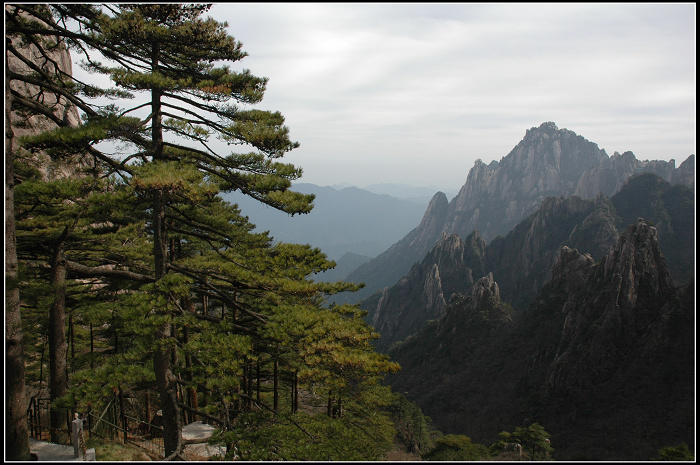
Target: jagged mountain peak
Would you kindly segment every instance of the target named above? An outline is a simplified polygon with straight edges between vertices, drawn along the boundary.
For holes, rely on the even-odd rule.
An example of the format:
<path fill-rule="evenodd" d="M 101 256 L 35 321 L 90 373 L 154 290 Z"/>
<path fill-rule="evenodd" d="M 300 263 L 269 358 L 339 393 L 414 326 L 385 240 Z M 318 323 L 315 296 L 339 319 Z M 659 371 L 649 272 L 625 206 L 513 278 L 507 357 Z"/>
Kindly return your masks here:
<path fill-rule="evenodd" d="M 538 127 L 534 127 L 527 129 L 524 138 L 520 143 L 523 144 L 531 143 L 536 141 L 545 140 L 549 140 L 555 137 L 561 137 L 565 136 L 572 137 L 582 137 L 576 134 L 575 132 L 565 128 L 559 128 L 555 123 L 550 121 L 551 122 L 544 122 Z"/>
<path fill-rule="evenodd" d="M 622 188 L 624 181 L 641 172 L 651 172 L 672 183 L 682 183 L 694 189 L 694 156 L 690 156 L 677 170 L 674 162 L 658 161 L 638 161 L 632 152 L 617 153 L 610 157 L 594 143 L 568 129 L 560 129 L 552 122 L 544 122 L 540 126 L 528 129 L 523 139 L 500 161 L 487 164 L 480 159 L 476 161 L 459 193 L 448 202 L 442 193 L 435 194 L 418 226 L 384 253 L 355 270 L 345 279 L 355 282 L 364 282 L 367 286 L 354 296 L 360 301 L 378 290 L 397 282 L 413 265 L 424 257 L 441 238 L 454 234 L 465 237 L 477 229 L 486 243 L 506 234 L 520 221 L 535 212 L 548 197 L 568 197 L 575 195 L 585 200 L 598 198 L 600 192 L 610 198 Z M 608 228 L 598 239 L 598 252 L 605 253 L 605 241 L 614 228 Z"/>
<path fill-rule="evenodd" d="M 458 235 L 454 234 L 448 235 L 443 233 L 442 237 L 435 246 L 431 254 L 442 259 L 446 257 L 454 258 L 458 254 L 463 254 L 465 244 Z"/>
<path fill-rule="evenodd" d="M 657 300 L 668 294 L 674 287 L 670 271 L 659 247 L 657 229 L 640 218 L 637 223 L 629 226 L 626 232 L 622 234 L 617 244 L 608 255 L 603 266 L 606 279 L 619 279 L 621 295 L 628 306 L 636 306 L 638 298 Z"/>
<path fill-rule="evenodd" d="M 647 222 L 640 218 L 636 224 L 630 225 L 607 255 L 598 263 L 574 250 L 563 248 L 553 269 L 551 285 L 566 294 L 566 300 L 561 309 L 566 315 L 561 340 L 549 379 L 549 386 L 558 392 L 575 393 L 583 388 L 603 382 L 618 368 L 629 353 L 633 352 L 653 321 L 658 320 L 661 310 L 675 291 L 670 272 L 658 244 L 656 229 Z"/>
<path fill-rule="evenodd" d="M 526 131 L 525 137 L 496 165 L 487 165 L 479 160 L 470 171 L 465 184 L 458 194 L 450 203 L 448 220 L 442 231 L 464 235 L 475 229 L 479 229 L 487 240 L 506 232 L 522 218 L 536 209 L 545 198 L 554 195 L 571 195 L 577 187 L 581 174 L 607 160 L 607 154 L 595 144 L 569 130 L 557 128 L 554 123 L 549 122 Z"/>
<path fill-rule="evenodd" d="M 552 443 L 565 461 L 585 452 L 591 460 L 609 460 L 622 455 L 638 461 L 649 457 L 663 445 L 693 437 L 693 335 L 694 301 L 686 289 L 674 289 L 656 239 L 657 230 L 648 222 L 639 220 L 627 228 L 607 254 L 598 261 L 573 247 L 560 247 L 551 270 L 552 280 L 542 288 L 527 311 L 509 320 L 506 305 L 497 297 L 495 275 L 486 275 L 475 283 L 470 293 L 454 295 L 442 316 L 390 350 L 390 355 L 403 369 L 389 378 L 393 389 L 406 392 L 436 423 L 443 432 L 468 435 L 482 442 L 522 423 L 524 418 L 535 419 L 552 431 Z M 618 425 L 611 436 L 610 425 Z"/>
<path fill-rule="evenodd" d="M 418 227 L 419 230 L 429 229 L 441 221 L 444 221 L 445 214 L 447 213 L 448 201 L 446 196 L 443 192 L 439 191 L 432 198 L 429 203 L 421 222 Z"/>
<path fill-rule="evenodd" d="M 410 332 L 404 325 L 419 326 L 419 319 L 433 319 L 452 303 L 454 293 L 462 300 L 468 299 L 476 278 L 491 272 L 498 283 L 501 299 L 512 307 L 516 315 L 525 311 L 542 286 L 562 275 L 569 280 L 558 283 L 569 292 L 576 292 L 582 283 L 588 282 L 589 274 L 602 268 L 591 265 L 607 256 L 616 245 L 623 227 L 648 214 L 657 226 L 652 229 L 655 244 L 659 236 L 673 259 L 667 262 L 683 283 L 689 278 L 685 270 L 693 260 L 683 250 L 692 249 L 692 198 L 684 186 L 672 187 L 653 173 L 644 173 L 630 180 L 620 192 L 611 198 L 601 193 L 593 200 L 585 200 L 576 196 L 547 198 L 534 213 L 522 221 L 505 236 L 494 240 L 487 245 L 477 230 L 463 240 L 456 234 L 442 233 L 441 239 L 432 250 L 387 292 L 379 305 L 374 300 L 362 305 L 374 316 L 372 322 L 382 335 L 379 346 L 389 345 Z M 663 259 L 652 253 L 639 261 L 660 265 Z M 660 276 L 663 287 L 671 286 L 670 274 L 664 271 Z M 631 282 L 624 289 L 650 288 L 647 284 Z M 628 276 L 640 267 L 634 264 L 634 269 L 619 270 L 617 274 Z M 383 320 L 392 321 L 392 329 L 383 331 Z M 636 237 L 639 241 L 646 226 L 634 225 L 640 230 Z M 624 260 L 614 260 L 620 263 L 635 263 L 628 255 Z M 655 276 L 655 270 L 648 270 L 645 275 Z M 647 245 L 645 250 L 650 251 L 659 247 Z M 431 302 L 430 306 L 424 307 L 422 302 Z M 621 249 L 629 253 L 629 245 Z M 417 298 L 421 294 L 432 299 Z"/>
<path fill-rule="evenodd" d="M 593 258 L 588 254 L 580 254 L 577 249 L 573 249 L 567 246 L 563 246 L 560 250 L 555 263 L 552 269 L 552 276 L 551 281 L 561 283 L 566 292 L 572 292 L 579 287 L 581 283 L 586 281 L 588 275 L 594 263 Z"/>

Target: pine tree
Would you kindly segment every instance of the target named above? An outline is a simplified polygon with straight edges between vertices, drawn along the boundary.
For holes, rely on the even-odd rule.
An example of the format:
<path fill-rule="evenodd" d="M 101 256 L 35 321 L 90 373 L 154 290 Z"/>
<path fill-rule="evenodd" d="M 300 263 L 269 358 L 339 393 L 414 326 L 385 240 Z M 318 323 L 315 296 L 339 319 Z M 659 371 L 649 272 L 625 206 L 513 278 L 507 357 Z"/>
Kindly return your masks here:
<path fill-rule="evenodd" d="M 177 380 L 171 363 L 174 349 L 171 319 L 174 315 L 176 303 L 161 282 L 167 283 L 172 256 L 168 248 L 171 237 L 171 206 L 176 203 L 194 202 L 197 195 L 192 186 L 208 185 L 216 191 L 239 190 L 267 204 L 292 214 L 309 212 L 313 197 L 289 192 L 290 182 L 302 174 L 300 169 L 273 161 L 298 145 L 289 140 L 283 117 L 278 113 L 256 110 L 245 110 L 227 103 L 232 100 L 239 104 L 252 104 L 261 101 L 267 79 L 255 77 L 247 71 L 233 72 L 227 66 L 215 67 L 216 62 L 237 62 L 246 56 L 239 43 L 226 33 L 224 24 L 200 17 L 209 7 L 202 5 L 118 5 L 111 10 L 112 17 L 101 25 L 99 40 L 120 57 L 116 67 L 108 67 L 96 62 L 91 63 L 91 69 L 109 74 L 117 85 L 131 92 L 147 92 L 150 97 L 150 115 L 142 122 L 144 130 L 131 133 L 131 139 L 142 151 L 137 155 L 141 163 L 131 182 L 151 203 L 155 290 L 166 293 L 156 308 L 163 321 L 155 338 L 154 365 L 164 419 L 164 441 L 167 456 L 178 456 L 182 450 L 180 409 L 177 399 Z M 209 140 L 214 135 L 230 145 L 252 146 L 256 151 L 223 156 L 211 149 Z M 167 134 L 195 142 L 198 146 L 184 145 L 175 138 L 165 139 Z M 121 114 L 129 114 L 137 109 L 124 109 Z"/>
<path fill-rule="evenodd" d="M 384 408 L 392 401 L 388 389 L 379 384 L 382 374 L 399 368 L 371 348 L 376 334 L 366 325 L 358 308 L 347 306 L 324 308 L 325 295 L 358 289 L 350 283 L 314 283 L 312 276 L 335 265 L 319 250 L 304 245 L 276 244 L 267 233 L 258 233 L 236 206 L 223 201 L 219 193 L 236 190 L 292 215 L 311 211 L 313 197 L 290 191 L 291 182 L 301 176 L 301 170 L 277 160 L 294 147 L 281 114 L 245 108 L 261 101 L 267 80 L 217 63 L 237 62 L 246 56 L 237 42 L 225 32 L 225 24 L 201 17 L 209 8 L 201 5 L 106 5 L 107 16 L 91 10 L 88 32 L 75 38 L 79 47 L 94 47 L 113 63 L 104 65 L 86 52 L 86 68 L 108 74 L 122 90 L 103 92 L 82 84 L 65 85 L 66 93 L 120 96 L 144 92 L 149 101 L 124 109 L 111 105 L 100 108 L 77 99 L 85 120 L 79 128 L 62 128 L 26 140 L 24 146 L 60 157 L 88 154 L 97 168 L 94 178 L 121 179 L 116 185 L 99 183 L 76 197 L 83 209 L 60 204 L 23 216 L 27 246 L 42 233 L 31 229 L 32 221 L 55 225 L 51 234 L 66 231 L 61 252 L 71 278 L 95 278 L 100 288 L 129 291 L 104 293 L 100 299 L 85 282 L 67 292 L 73 322 L 96 323 L 109 316 L 113 350 L 102 365 L 90 357 L 75 363 L 68 400 L 97 404 L 106 395 L 105 386 L 120 393 L 139 390 L 155 381 L 159 389 L 167 459 L 182 457 L 182 414 L 206 417 L 222 426 L 222 438 L 231 448 L 267 431 L 283 431 L 280 458 L 376 458 L 390 444 L 391 422 Z M 79 180 L 58 184 L 26 183 L 24 199 L 56 189 L 56 200 L 66 199 Z M 129 152 L 120 159 L 96 149 L 94 142 L 111 138 L 123 141 Z M 214 146 L 214 137 L 243 150 L 223 155 Z M 140 240 L 120 249 L 119 239 L 138 232 Z M 151 357 L 154 372 L 129 369 Z M 308 414 L 309 402 L 322 404 L 318 414 Z M 298 441 L 299 435 L 314 439 L 308 448 Z M 25 212 L 32 211 L 31 202 L 22 203 Z M 150 110 L 146 116 L 136 116 L 143 107 Z M 121 221 L 109 216 L 121 211 Z M 98 245 L 88 250 L 86 240 Z M 127 337 L 128 346 L 116 341 Z"/>
<path fill-rule="evenodd" d="M 490 446 L 491 452 L 496 454 L 504 450 L 507 443 L 516 443 L 521 445 L 523 456 L 531 460 L 551 460 L 551 455 L 554 450 L 549 439 L 550 435 L 539 423 L 534 423 L 527 427 L 517 427 L 514 432 L 510 432 L 504 431 L 499 434 L 500 440 Z"/>
<path fill-rule="evenodd" d="M 7 454 L 8 460 L 20 460 L 24 461 L 29 459 L 29 448 L 27 424 L 25 392 L 25 371 L 23 347 L 23 337 L 21 323 L 20 297 L 18 285 L 18 266 L 14 222 L 14 142 L 14 135 L 11 126 L 11 115 L 12 103 L 10 79 L 6 76 L 5 93 L 5 125 L 6 129 L 5 158 L 5 300 L 6 351 L 5 355 L 7 406 L 5 419 Z M 6 69 L 10 68 L 6 54 Z"/>

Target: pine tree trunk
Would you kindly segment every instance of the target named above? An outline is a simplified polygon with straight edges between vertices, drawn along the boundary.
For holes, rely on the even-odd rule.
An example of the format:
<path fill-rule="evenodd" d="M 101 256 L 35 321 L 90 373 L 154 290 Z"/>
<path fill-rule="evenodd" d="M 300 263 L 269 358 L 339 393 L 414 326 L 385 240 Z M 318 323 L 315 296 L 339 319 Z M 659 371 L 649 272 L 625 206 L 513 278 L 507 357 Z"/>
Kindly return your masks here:
<path fill-rule="evenodd" d="M 177 378 L 173 373 L 171 363 L 172 349 L 169 343 L 171 336 L 171 322 L 165 322 L 159 329 L 156 335 L 156 343 L 159 347 L 154 354 L 154 372 L 159 391 L 163 416 L 163 430 L 165 457 L 168 458 L 172 455 L 181 453 L 183 447 L 182 440 L 182 424 L 179 406 L 177 400 Z M 168 236 L 165 221 L 166 200 L 163 191 L 155 191 L 153 202 L 153 213 L 155 276 L 156 282 L 165 277 L 167 270 L 167 254 Z M 153 162 L 162 159 L 163 147 L 163 138 L 161 100 L 161 91 L 154 89 L 152 93 L 152 152 Z M 152 46 L 152 72 L 157 72 L 159 60 L 159 45 L 155 42 Z"/>
<path fill-rule="evenodd" d="M 49 390 L 51 402 L 50 412 L 51 442 L 65 444 L 69 443 L 68 428 L 68 409 L 56 407 L 56 400 L 66 394 L 68 381 L 67 376 L 67 355 L 65 306 L 67 269 L 63 249 L 62 239 L 59 239 L 59 244 L 55 246 L 51 262 L 51 281 L 53 296 L 49 311 Z"/>
<path fill-rule="evenodd" d="M 279 406 L 279 362 L 276 358 L 274 361 L 273 382 L 273 410 L 277 413 Z"/>
<path fill-rule="evenodd" d="M 247 373 L 248 371 L 247 378 L 247 410 L 252 412 L 253 398 L 253 367 L 250 361 L 247 364 Z"/>
<path fill-rule="evenodd" d="M 171 350 L 157 350 L 154 354 L 154 369 L 160 397 L 163 420 L 163 436 L 164 440 L 165 456 L 168 457 L 177 451 L 181 450 L 182 443 L 181 438 L 182 425 L 179 406 L 177 404 L 177 380 L 172 371 L 171 366 Z M 170 338 L 170 331 L 171 325 L 165 322 L 160 328 L 158 335 L 159 340 L 166 340 Z"/>
<path fill-rule="evenodd" d="M 295 370 L 293 374 L 292 384 L 292 388 L 291 392 L 292 396 L 291 401 L 292 405 L 291 408 L 292 414 L 297 413 L 298 407 L 298 376 Z"/>
<path fill-rule="evenodd" d="M 261 401 L 261 367 L 260 360 L 257 360 L 256 365 L 256 401 L 257 401 L 259 405 Z"/>
<path fill-rule="evenodd" d="M 39 387 L 40 391 L 43 387 L 44 377 L 44 364 L 45 358 L 46 346 L 48 342 L 48 332 L 46 329 L 42 338 L 42 346 L 40 358 L 40 366 Z"/>
<path fill-rule="evenodd" d="M 11 125 L 11 115 L 12 101 L 10 89 L 10 79 L 6 77 L 6 88 L 5 127 L 6 131 L 5 154 L 5 286 L 5 331 L 6 335 L 5 364 L 6 407 L 5 422 L 5 459 L 16 461 L 28 461 L 30 457 L 27 422 L 27 409 L 25 393 L 25 369 L 23 347 L 23 336 L 21 324 L 20 298 L 18 286 L 18 263 L 16 249 L 13 188 L 14 184 L 13 155 L 13 143 L 14 135 Z M 8 69 L 7 54 L 6 55 L 6 69 Z"/>
<path fill-rule="evenodd" d="M 157 349 L 154 354 L 154 371 L 159 391 L 163 416 L 163 429 L 165 456 L 167 457 L 182 450 L 182 442 L 181 438 L 182 424 L 179 407 L 177 401 L 177 377 L 173 374 L 171 362 L 173 354 L 169 342 L 172 336 L 171 330 L 173 325 L 167 320 L 160 327 L 156 335 L 157 344 L 162 344 L 166 347 Z M 165 205 L 161 193 L 156 193 L 154 201 L 154 236 L 155 276 L 158 281 L 166 275 L 167 254 L 166 250 L 167 238 L 167 233 L 165 229 Z"/>
<path fill-rule="evenodd" d="M 91 369 L 94 369 L 94 342 L 93 325 L 91 321 L 89 328 L 90 334 L 90 365 Z"/>
<path fill-rule="evenodd" d="M 151 409 L 150 404 L 150 391 L 146 388 L 144 399 L 144 405 L 145 419 L 147 423 L 151 423 L 152 418 L 150 413 Z"/>
<path fill-rule="evenodd" d="M 196 389 L 191 386 L 187 388 L 187 401 L 190 407 L 192 407 L 195 411 L 199 409 Z M 191 384 L 193 380 L 192 365 L 192 358 L 189 354 L 185 356 L 186 380 Z M 187 345 L 189 341 L 189 331 L 187 325 L 183 329 L 183 344 Z M 192 302 L 188 301 L 188 310 L 194 313 Z M 198 420 L 197 414 L 192 414 L 190 420 L 193 422 Z"/>
<path fill-rule="evenodd" d="M 68 318 L 69 341 L 70 345 L 70 372 L 72 375 L 75 371 L 75 333 L 72 313 Z M 68 366 L 67 371 L 68 373 Z"/>

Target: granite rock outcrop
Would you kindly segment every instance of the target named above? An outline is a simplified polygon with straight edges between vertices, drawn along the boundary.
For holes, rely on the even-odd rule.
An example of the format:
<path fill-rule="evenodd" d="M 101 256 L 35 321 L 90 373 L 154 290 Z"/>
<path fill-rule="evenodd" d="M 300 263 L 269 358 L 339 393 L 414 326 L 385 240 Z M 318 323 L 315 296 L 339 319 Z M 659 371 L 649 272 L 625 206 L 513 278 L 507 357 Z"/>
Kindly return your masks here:
<path fill-rule="evenodd" d="M 476 231 L 465 242 L 455 235 L 445 236 L 421 262 L 414 264 L 409 273 L 403 277 L 393 287 L 386 287 L 381 294 L 377 294 L 364 305 L 372 307 L 368 315 L 368 320 L 382 335 L 376 346 L 382 350 L 387 350 L 392 343 L 403 339 L 419 330 L 427 320 L 436 319 L 442 314 L 453 295 L 471 288 L 474 282 L 473 270 L 483 270 L 482 260 L 485 244 Z"/>
<path fill-rule="evenodd" d="M 38 66 L 50 73 L 62 73 L 67 76 L 72 76 L 72 61 L 70 52 L 65 46 L 45 47 L 41 51 L 35 45 L 22 43 L 18 37 L 10 38 L 12 46 L 20 51 L 25 60 L 10 52 L 6 53 L 8 71 L 22 75 L 28 75 L 33 72 L 28 61 L 34 66 Z M 51 109 L 55 117 L 67 126 L 78 126 L 80 122 L 79 112 L 76 106 L 65 98 L 34 85 L 14 78 L 11 82 L 11 90 L 19 95 L 31 100 L 39 99 L 45 107 Z M 69 177 L 75 174 L 77 166 L 76 160 L 62 161 L 54 161 L 45 153 L 25 156 L 20 149 L 15 157 L 20 159 L 23 164 L 31 166 L 35 169 L 46 179 Z M 11 126 L 16 141 L 23 136 L 38 134 L 58 127 L 55 122 L 43 115 L 18 111 L 12 111 L 11 116 Z M 5 11 L 14 9 L 14 5 L 5 5 Z M 20 16 L 28 16 L 25 12 L 21 11 Z M 32 20 L 39 21 L 33 16 Z"/>
<path fill-rule="evenodd" d="M 511 305 L 517 314 L 525 311 L 541 288 L 548 282 L 562 247 L 579 250 L 596 261 L 607 255 L 626 226 L 643 216 L 654 223 L 658 241 L 667 258 L 666 263 L 678 285 L 691 278 L 694 261 L 688 250 L 692 250 L 694 238 L 692 192 L 684 186 L 672 186 L 654 174 L 647 173 L 632 177 L 612 199 L 601 193 L 594 199 L 585 200 L 576 196 L 547 198 L 534 213 L 519 223 L 504 237 L 499 237 L 487 244 L 476 230 L 463 241 L 457 234 L 446 235 L 425 258 L 395 285 L 385 288 L 381 296 L 375 295 L 363 301 L 362 306 L 368 313 L 368 321 L 382 334 L 376 346 L 383 350 L 410 334 L 427 321 L 436 318 L 441 312 L 443 301 L 449 303 L 453 294 L 470 295 L 475 277 L 492 273 L 499 286 L 501 299 Z M 436 293 L 435 281 L 439 281 L 441 294 Z M 436 296 L 428 300 L 427 295 Z"/>

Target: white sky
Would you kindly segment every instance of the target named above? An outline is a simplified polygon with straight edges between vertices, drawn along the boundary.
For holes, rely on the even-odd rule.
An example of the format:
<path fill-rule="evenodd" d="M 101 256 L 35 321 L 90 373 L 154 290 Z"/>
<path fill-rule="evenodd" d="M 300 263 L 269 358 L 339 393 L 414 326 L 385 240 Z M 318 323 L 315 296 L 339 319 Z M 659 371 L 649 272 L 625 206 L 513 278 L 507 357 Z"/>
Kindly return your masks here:
<path fill-rule="evenodd" d="M 549 120 L 588 139 L 609 153 L 631 151 L 640 159 L 676 160 L 676 167 L 696 150 L 696 4 L 596 4 L 324 3 L 216 3 L 207 14 L 220 22 L 228 22 L 228 32 L 241 42 L 249 56 L 231 67 L 269 78 L 265 99 L 256 108 L 282 112 L 293 139 L 302 145 L 282 159 L 304 169 L 302 181 L 320 185 L 347 184 L 363 187 L 375 183 L 399 183 L 457 192 L 477 158 L 487 163 L 504 158 L 531 128 Z M 74 65 L 74 74 L 85 73 Z"/>
<path fill-rule="evenodd" d="M 302 145 L 284 158 L 305 170 L 302 181 L 323 185 L 348 183 L 362 187 L 375 182 L 391 182 L 458 190 L 477 157 L 487 163 L 504 157 L 524 136 L 527 129 L 550 120 L 596 143 L 609 154 L 631 150 L 640 159 L 675 159 L 677 166 L 695 151 L 696 103 L 695 4 L 492 4 L 232 3 L 214 5 L 208 14 L 217 20 L 228 22 L 230 32 L 250 55 L 239 63 L 256 75 L 270 78 L 266 96 L 259 108 L 282 111 L 293 138 Z"/>

